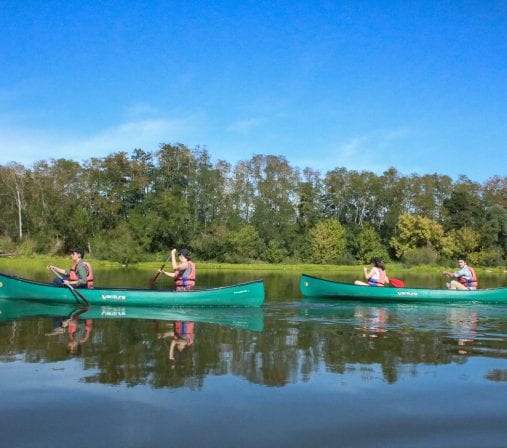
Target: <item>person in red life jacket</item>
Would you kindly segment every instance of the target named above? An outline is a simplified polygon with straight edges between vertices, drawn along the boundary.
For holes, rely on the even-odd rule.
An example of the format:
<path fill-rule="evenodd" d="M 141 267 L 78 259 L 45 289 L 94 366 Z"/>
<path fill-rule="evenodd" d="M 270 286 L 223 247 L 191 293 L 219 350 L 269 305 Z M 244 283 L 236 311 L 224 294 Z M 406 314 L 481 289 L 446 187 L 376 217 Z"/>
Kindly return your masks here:
<path fill-rule="evenodd" d="M 70 251 L 70 257 L 73 262 L 73 265 L 68 271 L 51 265 L 47 265 L 47 269 L 56 272 L 63 277 L 55 279 L 54 284 L 58 286 L 70 285 L 75 288 L 93 288 L 93 271 L 90 263 L 83 260 L 84 256 L 84 250 L 79 248 L 72 248 Z"/>
<path fill-rule="evenodd" d="M 443 272 L 443 275 L 453 279 L 449 282 L 446 285 L 448 289 L 457 290 L 476 290 L 478 286 L 478 282 L 477 277 L 475 271 L 472 267 L 467 264 L 466 256 L 459 256 L 458 259 L 458 265 L 460 269 L 454 272 Z"/>
<path fill-rule="evenodd" d="M 357 280 L 355 281 L 355 285 L 368 286 L 382 287 L 389 283 L 389 279 L 386 273 L 385 268 L 385 264 L 378 258 L 374 258 L 372 262 L 373 262 L 373 267 L 368 271 L 368 267 L 364 267 L 364 275 L 367 281 L 366 282 Z"/>
<path fill-rule="evenodd" d="M 176 291 L 188 291 L 193 289 L 195 285 L 196 273 L 195 265 L 191 260 L 191 256 L 190 252 L 187 248 L 183 248 L 178 251 L 178 262 L 176 259 L 177 249 L 172 249 L 171 253 L 173 272 L 168 272 L 161 268 L 160 272 L 174 279 Z"/>

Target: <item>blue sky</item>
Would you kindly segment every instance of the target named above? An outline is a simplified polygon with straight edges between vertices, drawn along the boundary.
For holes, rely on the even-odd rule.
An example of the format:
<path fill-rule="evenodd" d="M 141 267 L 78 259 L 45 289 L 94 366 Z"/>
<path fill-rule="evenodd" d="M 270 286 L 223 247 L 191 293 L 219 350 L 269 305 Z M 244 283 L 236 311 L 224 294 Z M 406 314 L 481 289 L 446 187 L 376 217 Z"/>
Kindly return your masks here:
<path fill-rule="evenodd" d="M 221 159 L 234 163 L 257 154 L 284 155 L 293 167 L 327 170 L 343 166 L 350 170 L 370 170 L 379 174 L 392 165 L 405 175 L 436 173 L 457 177 L 462 174 L 480 183 L 495 175 L 506 176 L 507 154 L 507 1 L 400 1 L 276 0 L 234 1 L 154 0 L 148 1 L 0 0 L 0 165 L 15 161 L 29 167 L 34 161 L 64 158 L 80 161 L 138 148 L 155 152 L 163 142 L 206 147 L 214 161 Z"/>

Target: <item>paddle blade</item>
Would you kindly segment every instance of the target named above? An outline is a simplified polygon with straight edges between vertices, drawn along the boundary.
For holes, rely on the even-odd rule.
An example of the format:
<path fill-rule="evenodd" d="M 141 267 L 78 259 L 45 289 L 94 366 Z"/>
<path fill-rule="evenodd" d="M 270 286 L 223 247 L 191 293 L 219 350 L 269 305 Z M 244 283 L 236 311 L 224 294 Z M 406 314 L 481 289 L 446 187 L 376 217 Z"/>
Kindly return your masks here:
<path fill-rule="evenodd" d="M 405 286 L 405 282 L 399 279 L 395 278 L 390 278 L 389 280 L 392 286 L 396 287 L 397 288 L 401 288 Z"/>

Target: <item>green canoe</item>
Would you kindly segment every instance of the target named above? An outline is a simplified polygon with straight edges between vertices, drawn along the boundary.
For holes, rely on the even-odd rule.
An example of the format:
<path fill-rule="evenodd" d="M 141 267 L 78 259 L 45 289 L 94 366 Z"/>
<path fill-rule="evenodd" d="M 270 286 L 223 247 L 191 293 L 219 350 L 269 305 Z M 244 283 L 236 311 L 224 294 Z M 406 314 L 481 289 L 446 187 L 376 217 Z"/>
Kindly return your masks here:
<path fill-rule="evenodd" d="M 456 303 L 463 302 L 507 303 L 507 288 L 500 288 L 480 289 L 472 291 L 465 291 L 441 289 L 407 288 L 356 286 L 357 285 L 333 281 L 302 274 L 300 281 L 300 288 L 301 294 L 305 297 L 314 297 L 353 300 L 376 301 L 385 301 L 442 302 Z"/>
<path fill-rule="evenodd" d="M 128 307 L 111 305 L 103 306 L 95 305 L 84 307 L 70 304 L 48 303 L 37 301 L 0 299 L 0 324 L 35 317 L 75 317 L 81 319 L 138 319 L 208 323 L 224 325 L 231 327 L 253 331 L 262 331 L 264 327 L 264 310 L 259 307 L 178 307 L 173 308 L 161 307 L 144 307 L 140 306 Z"/>
<path fill-rule="evenodd" d="M 180 293 L 173 290 L 131 289 L 109 288 L 77 289 L 56 286 L 52 284 L 28 280 L 18 277 L 0 273 L 0 298 L 11 299 L 33 300 L 49 302 L 66 303 L 84 303 L 83 297 L 91 305 L 106 305 L 113 304 L 125 306 L 219 306 L 242 307 L 257 307 L 263 304 L 265 295 L 264 284 L 262 280 L 228 286 L 206 289 L 197 289 Z"/>

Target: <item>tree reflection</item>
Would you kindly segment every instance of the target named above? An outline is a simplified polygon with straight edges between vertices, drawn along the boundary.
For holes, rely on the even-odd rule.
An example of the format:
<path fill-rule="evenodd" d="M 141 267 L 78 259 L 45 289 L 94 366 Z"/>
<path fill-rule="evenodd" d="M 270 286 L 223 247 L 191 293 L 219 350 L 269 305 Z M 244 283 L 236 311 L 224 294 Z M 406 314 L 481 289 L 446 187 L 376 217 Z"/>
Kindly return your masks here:
<path fill-rule="evenodd" d="M 383 306 L 348 304 L 304 303 L 293 309 L 272 309 L 262 331 L 253 331 L 224 324 L 187 321 L 159 321 L 151 319 L 98 319 L 93 321 L 93 329 L 81 350 L 81 356 L 72 360 L 81 363 L 83 381 L 117 385 L 148 385 L 155 387 L 202 389 L 207 377 L 227 375 L 241 377 L 252 383 L 273 387 L 309 381 L 323 371 L 338 375 L 355 374 L 364 382 L 377 380 L 380 375 L 385 382 L 394 383 L 404 376 L 418 376 L 421 366 L 466 362 L 470 356 L 487 356 L 505 358 L 507 354 L 507 341 L 502 337 L 507 329 L 507 320 L 496 314 L 489 314 L 479 307 L 460 307 L 407 305 Z M 52 331 L 51 318 L 29 318 L 0 323 L 0 355 L 4 362 L 21 358 L 26 362 L 58 362 L 69 358 L 59 338 L 44 336 Z M 491 371 L 486 377 L 493 381 L 505 381 L 505 371 Z M 478 349 L 471 351 L 472 344 Z"/>

